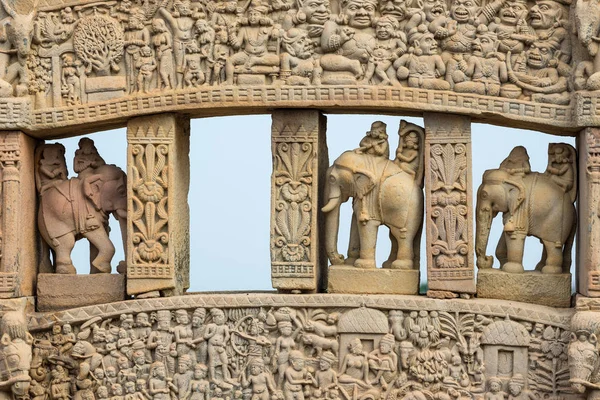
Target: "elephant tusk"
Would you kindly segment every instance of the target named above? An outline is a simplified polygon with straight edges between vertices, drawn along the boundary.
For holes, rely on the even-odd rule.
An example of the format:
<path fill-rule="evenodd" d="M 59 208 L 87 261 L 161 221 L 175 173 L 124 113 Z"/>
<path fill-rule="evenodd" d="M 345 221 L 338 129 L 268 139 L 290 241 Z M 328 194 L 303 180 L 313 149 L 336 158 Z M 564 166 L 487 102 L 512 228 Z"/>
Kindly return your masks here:
<path fill-rule="evenodd" d="M 334 197 L 330 198 L 327 204 L 323 207 L 321 208 L 322 212 L 327 213 L 335 209 L 340 203 L 340 197 Z"/>

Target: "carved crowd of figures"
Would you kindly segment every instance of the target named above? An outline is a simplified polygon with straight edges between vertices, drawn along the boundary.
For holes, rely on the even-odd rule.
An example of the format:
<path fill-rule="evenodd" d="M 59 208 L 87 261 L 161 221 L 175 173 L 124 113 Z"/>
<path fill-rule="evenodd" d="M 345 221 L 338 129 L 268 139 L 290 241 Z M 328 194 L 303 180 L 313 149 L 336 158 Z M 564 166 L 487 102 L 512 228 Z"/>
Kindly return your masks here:
<path fill-rule="evenodd" d="M 2 55 L 3 64 L 12 63 L 0 86 L 3 96 L 33 94 L 39 107 L 71 105 L 144 92 L 190 88 L 206 85 L 393 85 L 522 99 L 559 104 L 569 103 L 568 90 L 585 88 L 588 77 L 595 71 L 592 64 L 572 68 L 568 9 L 570 0 L 492 0 L 338 0 L 123 0 L 39 11 L 35 17 L 28 15 L 18 34 L 6 26 L 4 36 L 9 50 Z M 14 22 L 25 17 L 12 11 L 6 0 L 2 3 Z M 23 43 L 17 40 L 26 33 L 32 39 Z"/>
<path fill-rule="evenodd" d="M 577 398 L 568 381 L 567 347 L 571 338 L 568 330 L 538 322 L 514 321 L 508 318 L 438 311 L 381 311 L 364 307 L 346 310 L 302 309 L 282 307 L 277 309 L 184 309 L 122 314 L 113 318 L 95 317 L 81 324 L 56 323 L 51 330 L 35 332 L 30 372 L 29 397 L 33 400 L 57 399 L 166 400 L 212 400 L 229 399 L 266 400 L 278 399 L 293 400 L 377 400 L 381 399 L 430 400 L 482 399 L 489 400 L 530 400 L 550 398 Z"/>

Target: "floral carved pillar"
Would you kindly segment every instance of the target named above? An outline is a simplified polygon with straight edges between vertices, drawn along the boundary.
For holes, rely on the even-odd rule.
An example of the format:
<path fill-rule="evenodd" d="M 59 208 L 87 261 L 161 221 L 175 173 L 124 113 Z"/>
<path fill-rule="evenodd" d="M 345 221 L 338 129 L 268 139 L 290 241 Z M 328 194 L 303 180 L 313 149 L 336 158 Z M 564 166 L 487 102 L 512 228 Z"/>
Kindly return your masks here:
<path fill-rule="evenodd" d="M 315 291 L 325 286 L 326 256 L 320 253 L 319 246 L 320 213 L 319 208 L 325 173 L 328 166 L 328 156 L 326 144 L 326 118 L 317 110 L 275 110 L 272 116 L 272 143 L 273 169 L 271 191 L 271 274 L 273 287 L 282 291 Z"/>
<path fill-rule="evenodd" d="M 453 296 L 458 293 L 475 293 L 473 241 L 473 217 L 474 211 L 472 189 L 471 143 L 470 118 L 445 114 L 425 113 L 425 152 L 426 223 L 428 295 L 442 297 Z"/>
<path fill-rule="evenodd" d="M 0 245 L 0 298 L 31 296 L 35 294 L 34 289 L 37 275 L 38 259 L 38 248 L 36 228 L 37 212 L 37 198 L 35 189 L 34 170 L 34 156 L 35 140 L 20 132 L 1 132 L 0 137 Z"/>
<path fill-rule="evenodd" d="M 577 238 L 577 292 L 583 295 L 593 297 L 600 297 L 600 172 L 600 128 L 585 128 L 578 136 L 577 144 L 579 156 L 579 179 L 578 216 L 579 216 Z"/>
<path fill-rule="evenodd" d="M 189 209 L 187 201 L 189 186 L 189 119 L 173 114 L 163 114 L 129 120 L 127 131 L 128 147 L 128 201 L 127 290 L 129 295 L 138 295 L 160 291 L 162 295 L 181 295 L 189 286 Z"/>

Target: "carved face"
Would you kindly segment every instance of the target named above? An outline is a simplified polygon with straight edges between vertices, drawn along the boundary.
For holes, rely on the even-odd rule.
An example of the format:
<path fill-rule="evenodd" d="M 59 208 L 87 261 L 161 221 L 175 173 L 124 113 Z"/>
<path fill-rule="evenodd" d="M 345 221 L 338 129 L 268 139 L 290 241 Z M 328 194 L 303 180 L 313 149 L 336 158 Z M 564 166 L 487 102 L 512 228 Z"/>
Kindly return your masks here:
<path fill-rule="evenodd" d="M 187 313 L 185 312 L 180 312 L 182 313 L 177 313 L 177 323 L 184 325 L 188 324 L 189 322 L 189 318 Z"/>
<path fill-rule="evenodd" d="M 532 68 L 537 69 L 546 68 L 550 61 L 553 56 L 553 49 L 551 45 L 546 43 L 538 42 L 534 42 L 526 52 L 527 61 L 527 65 Z"/>
<path fill-rule="evenodd" d="M 513 396 L 517 396 L 521 393 L 522 389 L 522 387 L 520 384 L 513 382 L 509 382 L 508 388 L 511 395 Z"/>
<path fill-rule="evenodd" d="M 96 393 L 98 397 L 104 399 L 104 398 L 108 398 L 108 388 L 104 386 L 100 386 L 97 390 L 97 393 Z"/>
<path fill-rule="evenodd" d="M 263 15 L 260 11 L 253 9 L 255 10 L 250 10 L 248 16 L 248 21 L 251 26 L 254 26 L 259 25 L 260 21 L 263 16 Z"/>
<path fill-rule="evenodd" d="M 256 376 L 257 375 L 261 373 L 261 369 L 260 365 L 257 364 L 253 364 L 250 368 L 250 370 L 251 374 Z"/>
<path fill-rule="evenodd" d="M 579 337 L 571 339 L 568 349 L 569 368 L 572 386 L 580 393 L 584 393 L 586 388 L 585 383 L 589 382 L 593 371 L 596 369 L 599 357 L 596 348 L 596 340 L 595 335 L 590 335 L 580 331 Z"/>
<path fill-rule="evenodd" d="M 301 371 L 304 367 L 304 360 L 301 358 L 295 358 L 291 360 L 291 363 L 293 367 L 296 371 Z"/>
<path fill-rule="evenodd" d="M 550 28 L 561 19 L 562 15 L 561 5 L 555 1 L 547 0 L 540 0 L 532 7 L 529 13 L 530 21 L 531 26 L 535 29 L 546 29 Z"/>
<path fill-rule="evenodd" d="M 520 1 L 510 0 L 504 3 L 500 9 L 499 14 L 501 22 L 506 25 L 511 25 L 515 26 L 519 20 L 524 18 L 527 12 L 527 7 L 525 3 Z"/>
<path fill-rule="evenodd" d="M 475 55 L 480 55 L 485 56 L 491 53 L 495 50 L 496 41 L 491 37 L 487 35 L 481 35 L 474 40 L 472 44 L 472 49 Z"/>
<path fill-rule="evenodd" d="M 308 37 L 307 33 L 303 31 L 297 31 L 299 32 L 298 36 L 292 39 L 293 41 L 286 43 L 286 47 L 289 47 L 290 53 L 301 59 L 307 59 L 311 56 L 312 52 L 312 43 Z"/>
<path fill-rule="evenodd" d="M 319 363 L 319 367 L 321 371 L 325 371 L 329 369 L 331 366 L 331 365 L 327 360 L 321 359 Z"/>
<path fill-rule="evenodd" d="M 206 370 L 205 370 L 202 368 L 198 368 L 196 367 L 194 371 L 194 378 L 197 380 L 205 379 L 207 374 L 206 375 Z"/>
<path fill-rule="evenodd" d="M 446 14 L 447 10 L 446 9 L 446 3 L 441 0 L 425 0 L 423 3 L 423 10 L 425 14 L 427 21 L 431 22 L 437 17 Z"/>
<path fill-rule="evenodd" d="M 492 381 L 490 384 L 490 391 L 494 393 L 495 393 L 499 392 L 501 388 L 500 383 L 496 381 Z"/>
<path fill-rule="evenodd" d="M 380 12 L 383 16 L 388 15 L 395 18 L 399 21 L 405 20 L 406 14 L 406 8 L 407 10 L 406 0 L 381 0 L 379 5 L 380 9 Z"/>
<path fill-rule="evenodd" d="M 359 29 L 364 29 L 370 27 L 372 24 L 376 9 L 375 3 L 363 0 L 349 0 L 345 6 L 343 12 L 348 19 L 348 26 Z"/>
<path fill-rule="evenodd" d="M 162 365 L 158 365 L 160 366 L 156 366 L 154 371 L 154 375 L 159 378 L 165 378 L 166 374 L 166 371 L 164 366 Z"/>
<path fill-rule="evenodd" d="M 453 19 L 459 23 L 467 23 L 470 19 L 473 20 L 477 15 L 478 10 L 479 6 L 476 1 L 472 0 L 455 0 L 452 4 L 450 8 L 450 14 Z"/>
<path fill-rule="evenodd" d="M 425 33 L 418 41 L 415 41 L 415 46 L 421 49 L 423 55 L 430 55 L 437 54 L 438 46 L 433 34 L 429 33 Z"/>
<path fill-rule="evenodd" d="M 329 7 L 329 2 L 325 0 L 307 0 L 300 9 L 306 16 L 306 23 L 313 24 L 322 25 L 329 20 L 330 16 Z"/>
<path fill-rule="evenodd" d="M 380 342 L 379 347 L 380 352 L 383 354 L 388 354 L 392 351 L 390 343 Z"/>
<path fill-rule="evenodd" d="M 193 13 L 191 11 L 189 2 L 185 1 L 180 1 L 182 2 L 176 2 L 174 3 L 174 7 L 175 11 L 179 13 L 180 16 L 189 16 Z"/>
<path fill-rule="evenodd" d="M 392 24 L 388 23 L 378 23 L 376 27 L 376 35 L 378 39 L 385 40 L 389 39 L 392 37 L 394 30 Z"/>
<path fill-rule="evenodd" d="M 180 360 L 178 363 L 178 372 L 182 374 L 188 371 L 189 367 L 188 361 L 187 363 L 186 360 Z"/>

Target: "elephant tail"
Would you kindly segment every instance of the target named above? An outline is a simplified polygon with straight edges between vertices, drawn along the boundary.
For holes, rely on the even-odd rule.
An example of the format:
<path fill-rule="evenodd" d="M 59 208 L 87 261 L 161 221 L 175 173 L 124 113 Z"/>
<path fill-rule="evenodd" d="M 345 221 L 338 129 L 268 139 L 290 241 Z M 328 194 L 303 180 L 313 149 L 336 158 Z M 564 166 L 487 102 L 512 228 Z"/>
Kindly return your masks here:
<path fill-rule="evenodd" d="M 576 221 L 574 220 L 572 224 L 571 229 L 564 246 L 563 251 L 563 262 L 562 269 L 563 273 L 568 273 L 570 269 L 572 262 L 572 249 L 574 241 L 574 238 L 576 234 Z"/>

